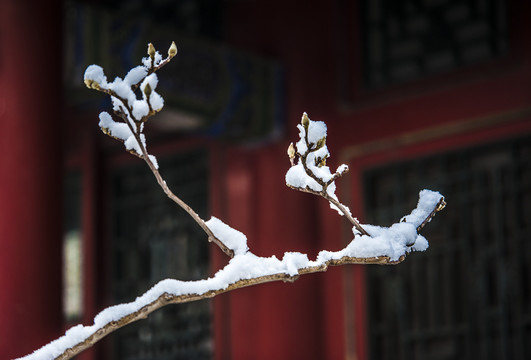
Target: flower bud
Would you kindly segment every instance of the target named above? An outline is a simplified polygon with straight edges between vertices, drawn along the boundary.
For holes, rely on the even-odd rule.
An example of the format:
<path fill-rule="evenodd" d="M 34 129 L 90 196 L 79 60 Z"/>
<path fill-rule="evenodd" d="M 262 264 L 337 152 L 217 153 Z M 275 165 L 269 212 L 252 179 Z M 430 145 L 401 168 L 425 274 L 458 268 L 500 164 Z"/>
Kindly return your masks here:
<path fill-rule="evenodd" d="M 149 43 L 148 46 L 147 54 L 153 59 L 154 59 L 156 51 L 152 43 Z"/>
<path fill-rule="evenodd" d="M 99 90 L 100 88 L 99 83 L 97 81 L 90 79 L 85 79 L 84 82 L 87 88 L 92 89 L 94 89 Z"/>
<path fill-rule="evenodd" d="M 289 147 L 288 148 L 287 153 L 290 159 L 294 158 L 295 156 L 295 149 L 293 143 L 290 143 Z"/>
<path fill-rule="evenodd" d="M 292 166 L 294 165 L 295 152 L 295 148 L 293 144 L 294 143 L 290 143 L 289 148 L 288 146 L 287 153 L 289 158 Z"/>
<path fill-rule="evenodd" d="M 309 125 L 309 118 L 306 112 L 304 112 L 301 120 L 301 124 L 307 129 Z"/>
<path fill-rule="evenodd" d="M 149 83 L 148 82 L 145 86 L 143 91 L 148 99 L 152 92 L 152 89 Z"/>
<path fill-rule="evenodd" d="M 174 41 L 172 41 L 172 43 L 168 51 L 168 56 L 172 58 L 173 57 L 177 54 L 177 49 L 176 45 Z"/>
<path fill-rule="evenodd" d="M 326 143 L 326 137 L 324 137 L 320 139 L 317 143 L 315 148 L 318 149 L 322 148 Z"/>

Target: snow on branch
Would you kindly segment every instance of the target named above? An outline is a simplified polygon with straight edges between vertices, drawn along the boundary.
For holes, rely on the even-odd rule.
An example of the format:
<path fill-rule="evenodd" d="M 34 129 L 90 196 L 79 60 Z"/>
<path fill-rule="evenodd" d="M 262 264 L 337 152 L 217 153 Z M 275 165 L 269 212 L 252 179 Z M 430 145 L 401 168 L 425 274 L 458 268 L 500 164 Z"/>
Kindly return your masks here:
<path fill-rule="evenodd" d="M 247 250 L 245 235 L 223 223 L 219 219 L 213 218 L 208 223 L 222 239 L 237 242 L 235 255 L 228 264 L 211 278 L 195 281 L 182 281 L 171 279 L 162 280 L 145 293 L 132 302 L 109 307 L 96 316 L 92 325 L 88 326 L 78 325 L 67 331 L 65 335 L 22 359 L 26 360 L 49 359 L 68 359 L 88 348 L 111 332 L 132 322 L 145 318 L 152 312 L 166 305 L 194 301 L 215 296 L 233 290 L 253 285 L 276 281 L 294 281 L 301 275 L 326 271 L 329 266 L 352 264 L 395 264 L 401 262 L 412 251 L 424 251 L 428 245 L 426 239 L 417 233 L 416 228 L 428 218 L 432 217 L 432 210 L 439 211 L 443 208 L 443 198 L 437 191 L 421 190 L 418 205 L 410 215 L 405 216 L 405 221 L 394 224 L 388 228 L 365 225 L 372 235 L 363 235 L 355 238 L 342 250 L 333 252 L 324 250 L 320 252 L 315 260 L 309 260 L 307 254 L 296 252 L 286 252 L 281 260 L 275 257 L 260 257 Z"/>
<path fill-rule="evenodd" d="M 298 127 L 300 138 L 296 145 L 290 144 L 288 154 L 292 165 L 285 174 L 288 187 L 320 196 L 329 201 L 331 207 L 352 223 L 353 238 L 346 247 L 338 251 L 321 250 L 313 261 L 306 254 L 298 252 L 285 252 L 282 258 L 257 256 L 249 250 L 246 235 L 213 217 L 207 221 L 202 220 L 196 213 L 170 190 L 159 173 L 155 158 L 147 153 L 145 138 L 142 133 L 145 122 L 162 108 L 164 99 L 154 92 L 158 82 L 155 73 L 178 52 L 173 42 L 165 60 L 150 43 L 147 57 L 142 60 L 142 65 L 134 68 L 122 79 L 117 77 L 112 83 L 108 82 L 101 67 L 94 65 L 88 67 L 85 74 L 85 83 L 88 87 L 106 93 L 112 97 L 114 114 L 121 120 L 116 121 L 106 112 L 100 113 L 100 126 L 106 134 L 123 142 L 127 150 L 144 159 L 167 196 L 188 212 L 207 234 L 208 240 L 217 244 L 231 259 L 227 265 L 210 278 L 196 281 L 162 280 L 134 301 L 109 307 L 96 316 L 92 325 L 77 325 L 68 330 L 64 335 L 21 359 L 27 360 L 70 359 L 112 332 L 130 323 L 145 318 L 152 312 L 166 305 L 199 300 L 244 287 L 275 281 L 293 282 L 301 275 L 326 271 L 329 266 L 352 264 L 396 264 L 401 262 L 413 251 L 425 251 L 428 247 L 428 242 L 419 232 L 446 204 L 442 195 L 436 191 L 420 190 L 417 207 L 398 222 L 388 227 L 360 224 L 352 215 L 348 207 L 341 203 L 335 193 L 335 180 L 348 171 L 348 167 L 341 164 L 333 174 L 325 162 L 331 156 L 326 146 L 326 126 L 324 122 L 310 120 L 305 112 Z M 141 98 L 137 97 L 136 90 L 141 92 Z"/>
<path fill-rule="evenodd" d="M 325 161 L 331 156 L 326 145 L 327 128 L 325 123 L 321 121 L 311 121 L 306 113 L 304 113 L 301 120 L 301 124 L 298 125 L 300 139 L 296 144 L 296 151 L 292 142 L 288 149 L 288 154 L 292 166 L 286 174 L 286 184 L 291 188 L 321 196 L 330 202 L 330 206 L 348 219 L 359 234 L 368 235 L 367 232 L 352 215 L 348 207 L 340 203 L 335 193 L 336 187 L 335 180 L 347 172 L 348 172 L 348 166 L 343 164 L 337 168 L 336 172 L 332 174 Z M 294 160 L 297 155 L 299 161 L 295 165 Z"/>
<path fill-rule="evenodd" d="M 194 210 L 181 199 L 171 191 L 161 176 L 156 158 L 147 152 L 146 138 L 143 132 L 146 122 L 163 108 L 164 102 L 162 96 L 155 91 L 158 84 L 158 79 L 156 72 L 168 63 L 177 53 L 177 47 L 173 41 L 164 60 L 161 55 L 152 44 L 148 44 L 147 57 L 142 59 L 142 64 L 131 69 L 124 78 L 116 77 L 113 82 L 108 82 L 103 69 L 97 65 L 88 66 L 84 75 L 84 82 L 87 87 L 104 93 L 111 97 L 114 115 L 119 119 L 115 120 L 108 112 L 101 112 L 99 116 L 99 125 L 102 131 L 109 136 L 122 142 L 127 150 L 145 161 L 155 176 L 162 189 L 168 197 L 187 212 L 205 232 L 209 241 L 214 242 L 226 254 L 232 258 L 234 251 L 216 237 L 212 231 Z"/>

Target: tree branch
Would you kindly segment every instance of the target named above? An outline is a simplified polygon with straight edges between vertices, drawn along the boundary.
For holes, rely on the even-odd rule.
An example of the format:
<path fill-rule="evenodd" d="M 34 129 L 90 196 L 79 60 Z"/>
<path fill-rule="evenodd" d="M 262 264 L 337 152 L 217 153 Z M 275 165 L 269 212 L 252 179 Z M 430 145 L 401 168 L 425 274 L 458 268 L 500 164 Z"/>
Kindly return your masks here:
<path fill-rule="evenodd" d="M 432 211 L 426 218 L 417 228 L 417 232 L 420 233 L 420 232 L 424 227 L 427 223 L 429 223 L 436 214 L 438 212 L 444 209 L 446 205 L 445 199 L 441 198 L 434 209 Z"/>
<path fill-rule="evenodd" d="M 121 103 L 114 103 L 116 112 L 126 125 L 114 122 L 107 112 L 100 113 L 100 126 L 105 133 L 125 143 L 127 149 L 145 160 L 166 195 L 185 210 L 198 223 L 208 236 L 209 240 L 214 242 L 232 259 L 210 279 L 186 282 L 170 279 L 162 280 L 132 303 L 121 304 L 105 309 L 94 318 L 94 324 L 90 326 L 78 325 L 67 331 L 65 335 L 22 359 L 28 360 L 57 359 L 69 359 L 90 347 L 107 335 L 128 324 L 147 317 L 152 312 L 167 305 L 195 301 L 208 298 L 240 288 L 276 281 L 292 282 L 302 275 L 327 271 L 328 267 L 351 264 L 397 264 L 403 261 L 411 251 L 424 251 L 427 247 L 427 240 L 418 234 L 424 227 L 446 204 L 443 197 L 437 192 L 422 190 L 419 194 L 419 201 L 416 209 L 397 223 L 388 228 L 366 225 L 362 227 L 352 216 L 347 207 L 340 203 L 335 194 L 335 180 L 349 169 L 344 165 L 340 166 L 333 175 L 326 165 L 326 159 L 330 156 L 326 147 L 326 125 L 322 122 L 311 121 L 305 112 L 299 127 L 301 139 L 297 144 L 297 153 L 291 143 L 288 152 L 292 166 L 286 174 L 286 182 L 291 188 L 321 196 L 353 224 L 355 238 L 343 249 L 335 252 L 322 250 L 314 261 L 310 261 L 305 253 L 286 252 L 282 259 L 259 257 L 248 251 L 246 236 L 213 218 L 206 223 L 185 203 L 171 191 L 159 173 L 155 158 L 148 154 L 142 132 L 144 122 L 162 108 L 162 100 L 156 95 L 154 104 L 150 100 L 158 79 L 152 74 L 170 61 L 177 52 L 173 43 L 164 61 L 150 43 L 148 47 L 149 59 L 145 59 L 144 65 L 131 70 L 123 81 L 118 78 L 113 84 L 108 84 L 101 68 L 95 65 L 90 66 L 85 73 L 85 83 L 88 87 L 104 92 Z M 145 104 L 137 99 L 134 91 L 143 86 Z M 295 153 L 299 158 L 298 165 L 294 164 Z"/>
<path fill-rule="evenodd" d="M 393 257 L 384 255 L 361 257 L 354 256 L 349 248 L 352 243 L 359 243 L 359 238 L 342 250 L 337 252 L 321 251 L 315 261 L 309 261 L 307 255 L 299 253 L 285 253 L 283 259 L 258 257 L 250 252 L 236 255 L 222 270 L 218 271 L 214 277 L 206 280 L 190 281 L 186 282 L 170 279 L 162 280 L 151 289 L 131 303 L 117 305 L 103 311 L 97 315 L 92 326 L 83 326 L 79 325 L 67 331 L 65 335 L 33 353 L 18 360 L 27 360 L 42 359 L 41 355 L 56 351 L 53 355 L 46 359 L 70 359 L 90 347 L 109 334 L 126 325 L 145 318 L 154 311 L 170 304 L 177 304 L 211 298 L 224 293 L 246 287 L 276 281 L 293 282 L 303 275 L 327 271 L 328 267 L 355 264 L 369 264 L 392 265 L 401 263 L 411 251 L 411 247 L 405 246 L 402 255 Z M 438 200 L 426 200 L 434 207 L 424 220 L 412 218 L 412 222 L 406 221 L 409 225 L 414 225 L 418 222 L 425 224 L 434 217 L 436 213 L 444 208 L 444 198 L 440 196 Z M 251 272 L 252 276 L 242 278 L 238 272 L 243 266 L 247 272 Z M 374 239 L 364 235 L 361 239 Z"/>
<path fill-rule="evenodd" d="M 218 239 L 208 227 L 205 222 L 192 208 L 176 195 L 171 190 L 163 179 L 159 171 L 151 160 L 144 144 L 141 140 L 139 132 L 135 131 L 129 121 L 126 122 L 133 134 L 140 148 L 142 154 L 140 157 L 145 161 L 157 180 L 157 182 L 169 199 L 170 199 L 186 211 L 208 236 L 208 241 L 214 243 L 227 255 L 232 258 L 234 254 L 233 250 L 228 248 L 225 244 Z M 128 104 L 126 103 L 124 99 L 118 96 L 113 95 L 120 100 L 129 113 L 132 119 L 133 117 L 132 110 Z"/>
<path fill-rule="evenodd" d="M 329 179 L 324 179 L 315 173 L 313 169 L 308 166 L 308 161 L 315 161 L 315 167 L 321 168 L 325 167 L 329 154 L 326 148 L 326 127 L 323 122 L 325 130 L 321 133 L 315 129 L 316 133 L 323 136 L 316 136 L 320 139 L 317 141 L 310 141 L 309 137 L 312 124 L 318 123 L 309 119 L 308 115 L 304 112 L 299 128 L 302 134 L 300 141 L 304 141 L 304 146 L 297 145 L 298 150 L 296 153 L 291 143 L 288 150 L 288 154 L 293 168 L 295 154 L 299 157 L 299 161 L 308 177 L 316 182 L 320 187 L 319 191 L 309 186 L 295 186 L 287 181 L 287 185 L 291 188 L 323 197 L 332 204 L 348 219 L 361 235 L 369 235 L 356 219 L 353 218 L 349 210 L 334 197 L 328 191 L 330 185 L 338 178 L 348 171 L 348 166 L 342 171 L 331 174 Z M 326 149 L 322 157 L 315 156 L 315 159 L 308 159 L 309 156 L 322 149 Z"/>
<path fill-rule="evenodd" d="M 355 264 L 378 264 L 382 265 L 397 264 L 405 260 L 406 254 L 395 261 L 390 261 L 389 257 L 361 258 L 344 257 L 338 260 L 331 260 L 322 265 L 300 269 L 298 275 L 291 275 L 284 273 L 279 273 L 248 279 L 243 279 L 231 284 L 225 289 L 212 290 L 202 294 L 197 294 L 175 295 L 164 292 L 157 299 L 134 312 L 115 321 L 111 322 L 99 329 L 85 340 L 68 349 L 63 353 L 55 358 L 57 360 L 65 360 L 70 359 L 91 347 L 100 340 L 116 330 L 129 324 L 139 320 L 146 319 L 148 315 L 157 310 L 168 305 L 184 303 L 205 299 L 212 298 L 218 295 L 242 288 L 266 283 L 279 281 L 288 282 L 294 282 L 302 275 L 310 274 L 320 272 L 326 272 L 329 266 L 335 266 Z"/>
<path fill-rule="evenodd" d="M 110 96 L 120 102 L 119 111 L 114 111 L 118 115 L 128 127 L 136 142 L 140 151 L 133 149 L 129 151 L 144 160 L 156 178 L 157 182 L 169 199 L 170 199 L 187 212 L 192 218 L 202 229 L 207 235 L 208 241 L 214 243 L 228 256 L 232 258 L 234 255 L 234 251 L 228 247 L 216 237 L 206 224 L 204 220 L 187 204 L 180 198 L 174 194 L 163 179 L 157 167 L 151 159 L 141 138 L 141 128 L 148 118 L 155 115 L 158 111 L 153 109 L 150 100 L 150 96 L 153 90 L 148 82 L 144 91 L 145 97 L 149 112 L 139 120 L 134 116 L 133 105 L 116 91 L 92 80 L 86 81 L 87 86 Z M 151 43 L 148 46 L 149 63 L 150 65 L 145 74 L 135 83 L 129 85 L 132 92 L 137 90 L 142 82 L 150 75 L 154 73 L 167 64 L 174 57 L 177 52 L 175 44 L 172 42 L 167 58 L 156 64 L 155 59 L 158 55 Z M 105 133 L 116 139 L 125 143 L 125 140 L 112 135 L 111 131 L 106 131 Z M 135 122 L 136 128 L 135 128 L 131 122 Z"/>

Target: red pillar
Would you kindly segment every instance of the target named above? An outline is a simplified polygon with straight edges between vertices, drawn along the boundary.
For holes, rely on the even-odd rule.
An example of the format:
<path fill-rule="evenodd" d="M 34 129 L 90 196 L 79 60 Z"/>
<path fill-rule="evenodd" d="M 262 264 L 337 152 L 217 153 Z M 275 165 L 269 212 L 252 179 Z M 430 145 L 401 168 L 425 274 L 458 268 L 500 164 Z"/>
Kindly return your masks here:
<path fill-rule="evenodd" d="M 62 322 L 61 305 L 61 208 L 62 200 L 60 143 L 61 139 L 61 105 L 60 101 L 61 85 L 61 1 L 36 1 L 2 0 L 0 4 L 0 358 L 7 359 L 24 355 L 60 335 Z"/>

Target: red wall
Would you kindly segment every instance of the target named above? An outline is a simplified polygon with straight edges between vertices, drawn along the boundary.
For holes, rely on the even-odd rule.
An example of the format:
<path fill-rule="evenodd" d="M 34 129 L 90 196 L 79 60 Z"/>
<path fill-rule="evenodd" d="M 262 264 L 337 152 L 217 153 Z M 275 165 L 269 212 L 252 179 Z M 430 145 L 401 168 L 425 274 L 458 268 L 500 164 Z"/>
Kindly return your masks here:
<path fill-rule="evenodd" d="M 27 354 L 60 334 L 62 329 L 61 296 L 61 204 L 62 198 L 61 169 L 61 106 L 60 102 L 61 76 L 61 5 L 59 1 L 21 1 L 5 0 L 0 3 L 0 312 L 0 358 L 6 359 Z"/>

